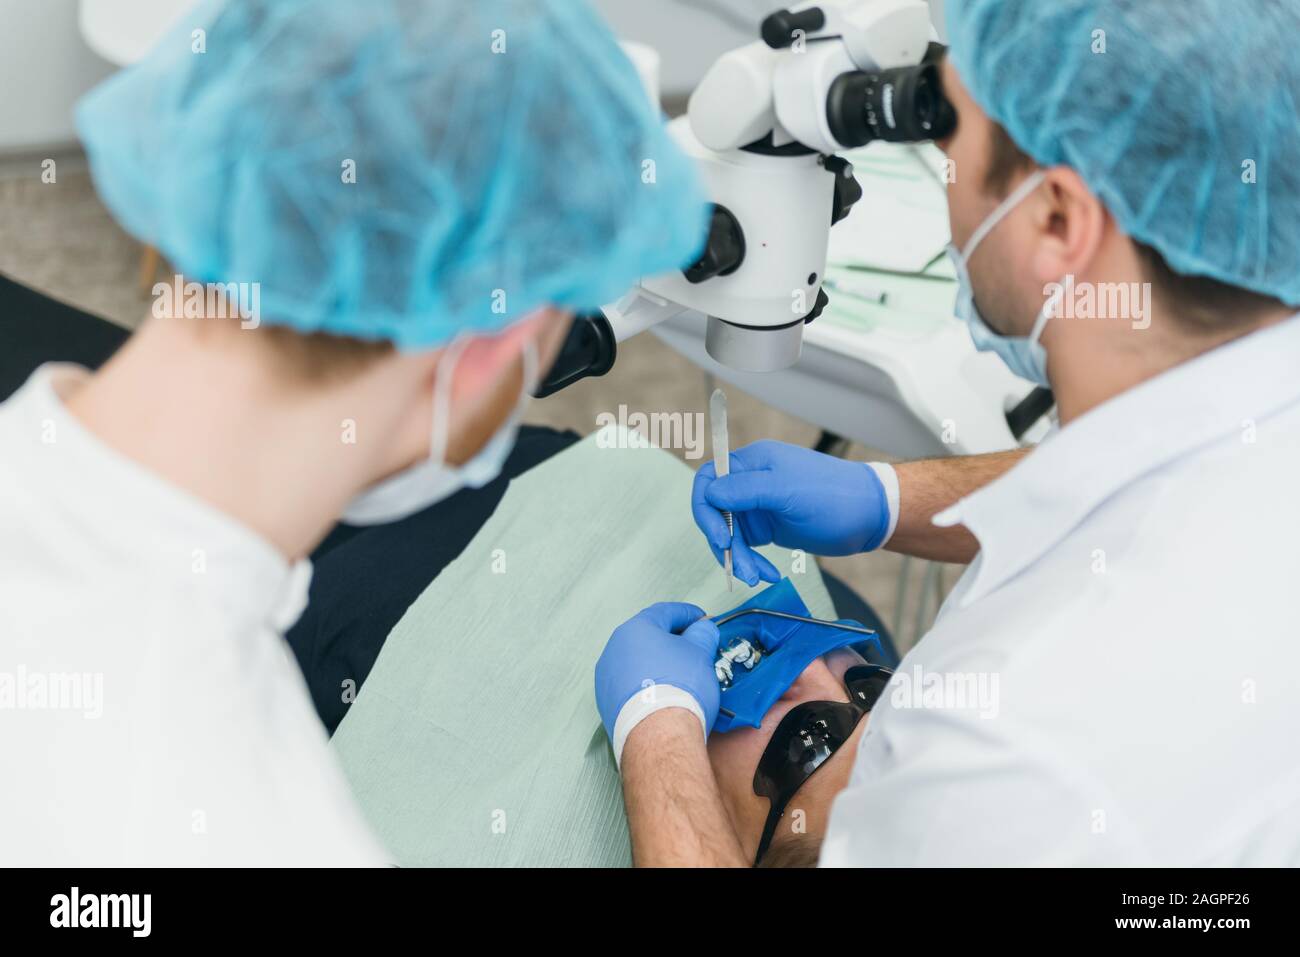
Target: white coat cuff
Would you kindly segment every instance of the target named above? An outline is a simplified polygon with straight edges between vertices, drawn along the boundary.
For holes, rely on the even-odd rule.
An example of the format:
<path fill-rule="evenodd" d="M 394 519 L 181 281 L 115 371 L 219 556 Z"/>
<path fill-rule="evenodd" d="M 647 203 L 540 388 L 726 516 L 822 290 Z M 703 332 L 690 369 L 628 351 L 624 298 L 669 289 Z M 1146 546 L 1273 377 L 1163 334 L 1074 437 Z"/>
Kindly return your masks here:
<path fill-rule="evenodd" d="M 655 684 L 633 695 L 622 707 L 616 719 L 611 742 L 616 762 L 621 771 L 621 755 L 628 736 L 639 723 L 657 711 L 675 707 L 684 708 L 697 716 L 707 741 L 707 722 L 702 708 L 693 695 L 675 686 L 664 684 Z"/>
<path fill-rule="evenodd" d="M 889 520 L 886 533 L 878 548 L 883 548 L 890 540 L 896 529 L 899 518 L 900 508 L 900 485 L 896 471 L 891 464 L 880 462 L 865 463 L 874 471 L 884 488 L 889 515 Z"/>

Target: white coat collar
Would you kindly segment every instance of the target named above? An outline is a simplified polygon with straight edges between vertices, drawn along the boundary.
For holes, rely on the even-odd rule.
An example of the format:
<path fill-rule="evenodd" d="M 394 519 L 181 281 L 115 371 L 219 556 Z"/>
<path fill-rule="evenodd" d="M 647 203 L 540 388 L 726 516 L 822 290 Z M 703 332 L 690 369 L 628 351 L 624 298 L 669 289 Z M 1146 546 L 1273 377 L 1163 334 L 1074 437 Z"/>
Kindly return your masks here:
<path fill-rule="evenodd" d="M 249 624 L 263 624 L 281 633 L 296 621 L 306 606 L 312 568 L 308 559 L 291 564 L 269 542 L 217 509 L 173 485 L 103 443 L 68 412 L 62 399 L 88 372 L 79 366 L 51 363 L 37 369 L 22 388 L 0 409 L 12 417 L 18 432 L 13 464 L 30 472 L 46 490 L 59 519 L 78 531 L 95 551 L 95 560 L 132 568 L 144 589 L 175 588 L 218 603 L 236 620 Z"/>
<path fill-rule="evenodd" d="M 1300 319 L 1300 315 L 1211 350 L 1105 402 L 1051 436 L 1008 473 L 933 518 L 936 527 L 966 526 L 980 542 L 979 568 L 960 602 L 963 608 L 995 590 L 1048 552 L 1106 500 L 1147 473 L 1264 418 L 1300 399 Z"/>

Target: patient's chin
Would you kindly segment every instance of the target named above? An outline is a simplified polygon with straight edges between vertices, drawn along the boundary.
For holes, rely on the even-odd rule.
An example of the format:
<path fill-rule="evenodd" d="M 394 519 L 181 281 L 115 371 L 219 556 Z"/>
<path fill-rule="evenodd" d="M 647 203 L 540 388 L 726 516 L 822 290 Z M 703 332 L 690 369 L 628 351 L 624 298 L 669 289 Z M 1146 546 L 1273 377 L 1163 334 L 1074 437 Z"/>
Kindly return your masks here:
<path fill-rule="evenodd" d="M 755 853 L 764 822 L 771 808 L 768 799 L 753 793 L 753 778 L 759 760 L 780 720 L 796 705 L 806 700 L 829 700 L 824 694 L 810 697 L 779 700 L 765 717 L 760 728 L 745 727 L 711 737 L 708 747 L 710 759 L 728 815 L 747 855 Z M 857 726 L 849 739 L 796 793 L 786 808 L 786 813 L 778 827 L 793 828 L 803 842 L 811 842 L 814 850 L 824 833 L 834 799 L 847 784 L 859 742 L 867 723 L 864 718 Z"/>
<path fill-rule="evenodd" d="M 781 720 L 797 705 L 810 701 L 848 701 L 842 678 L 848 669 L 864 660 L 850 649 L 840 649 L 812 662 L 763 718 L 759 728 L 739 727 L 722 734 L 714 733 L 707 744 L 710 760 L 723 799 L 736 831 L 755 846 L 770 805 L 768 800 L 753 793 L 753 780 L 759 761 Z M 824 825 L 831 801 L 846 783 L 854 752 L 865 722 L 861 722 L 842 749 L 795 795 L 802 805 L 800 820 L 812 833 Z"/>
<path fill-rule="evenodd" d="M 805 669 L 780 699 L 771 707 L 758 728 L 740 727 L 723 734 L 715 734 L 710 737 L 708 747 L 711 763 L 722 787 L 727 789 L 734 777 L 736 785 L 752 791 L 752 779 L 760 758 L 780 721 L 797 705 L 809 701 L 848 701 L 842 675 L 853 665 L 862 663 L 863 659 L 849 649 L 840 649 L 813 661 Z"/>
<path fill-rule="evenodd" d="M 774 833 L 774 844 L 784 836 L 794 837 L 802 844 L 809 845 L 798 857 L 811 856 L 813 860 L 802 860 L 798 863 L 777 866 L 814 866 L 817 851 L 825 834 L 829 820 L 831 807 L 836 797 L 848 784 L 856 752 L 868 722 L 864 718 L 847 741 L 795 794 L 785 808 L 784 814 Z M 760 799 L 764 816 L 768 809 L 768 801 Z"/>

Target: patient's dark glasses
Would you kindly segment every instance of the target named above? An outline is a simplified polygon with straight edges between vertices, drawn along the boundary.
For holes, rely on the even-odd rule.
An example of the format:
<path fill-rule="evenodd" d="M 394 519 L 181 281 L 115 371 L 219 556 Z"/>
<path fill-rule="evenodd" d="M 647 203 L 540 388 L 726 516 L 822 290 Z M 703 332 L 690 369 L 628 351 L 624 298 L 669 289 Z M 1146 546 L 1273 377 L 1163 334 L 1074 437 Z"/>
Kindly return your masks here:
<path fill-rule="evenodd" d="M 754 794 L 769 799 L 771 805 L 754 861 L 756 867 L 768 849 L 788 805 L 802 785 L 850 738 L 859 722 L 873 707 L 893 674 L 893 670 L 877 665 L 864 664 L 852 667 L 845 672 L 844 680 L 849 702 L 812 701 L 799 704 L 783 717 L 760 758 L 753 781 Z"/>

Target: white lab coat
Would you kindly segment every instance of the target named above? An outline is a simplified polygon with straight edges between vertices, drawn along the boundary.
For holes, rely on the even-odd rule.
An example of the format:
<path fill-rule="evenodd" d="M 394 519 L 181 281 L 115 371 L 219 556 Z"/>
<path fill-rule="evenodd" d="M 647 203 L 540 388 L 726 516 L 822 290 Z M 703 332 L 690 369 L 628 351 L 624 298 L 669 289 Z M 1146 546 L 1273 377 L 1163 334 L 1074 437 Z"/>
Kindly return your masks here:
<path fill-rule="evenodd" d="M 1212 351 L 1102 405 L 1061 430 L 1007 474 L 935 519 L 937 524 L 965 524 L 980 541 L 980 553 L 947 600 L 934 627 L 907 656 L 869 720 L 847 788 L 835 801 L 821 860 L 823 865 L 987 864 L 1300 865 L 1300 490 L 1300 317 Z"/>
<path fill-rule="evenodd" d="M 0 409 L 0 763 L 0 865 L 374 864 L 387 860 L 362 819 L 331 753 L 302 676 L 281 633 L 304 609 L 311 568 L 305 561 L 291 567 L 270 545 L 216 510 L 182 492 L 102 444 L 69 415 L 59 398 L 84 369 L 46 365 Z"/>

